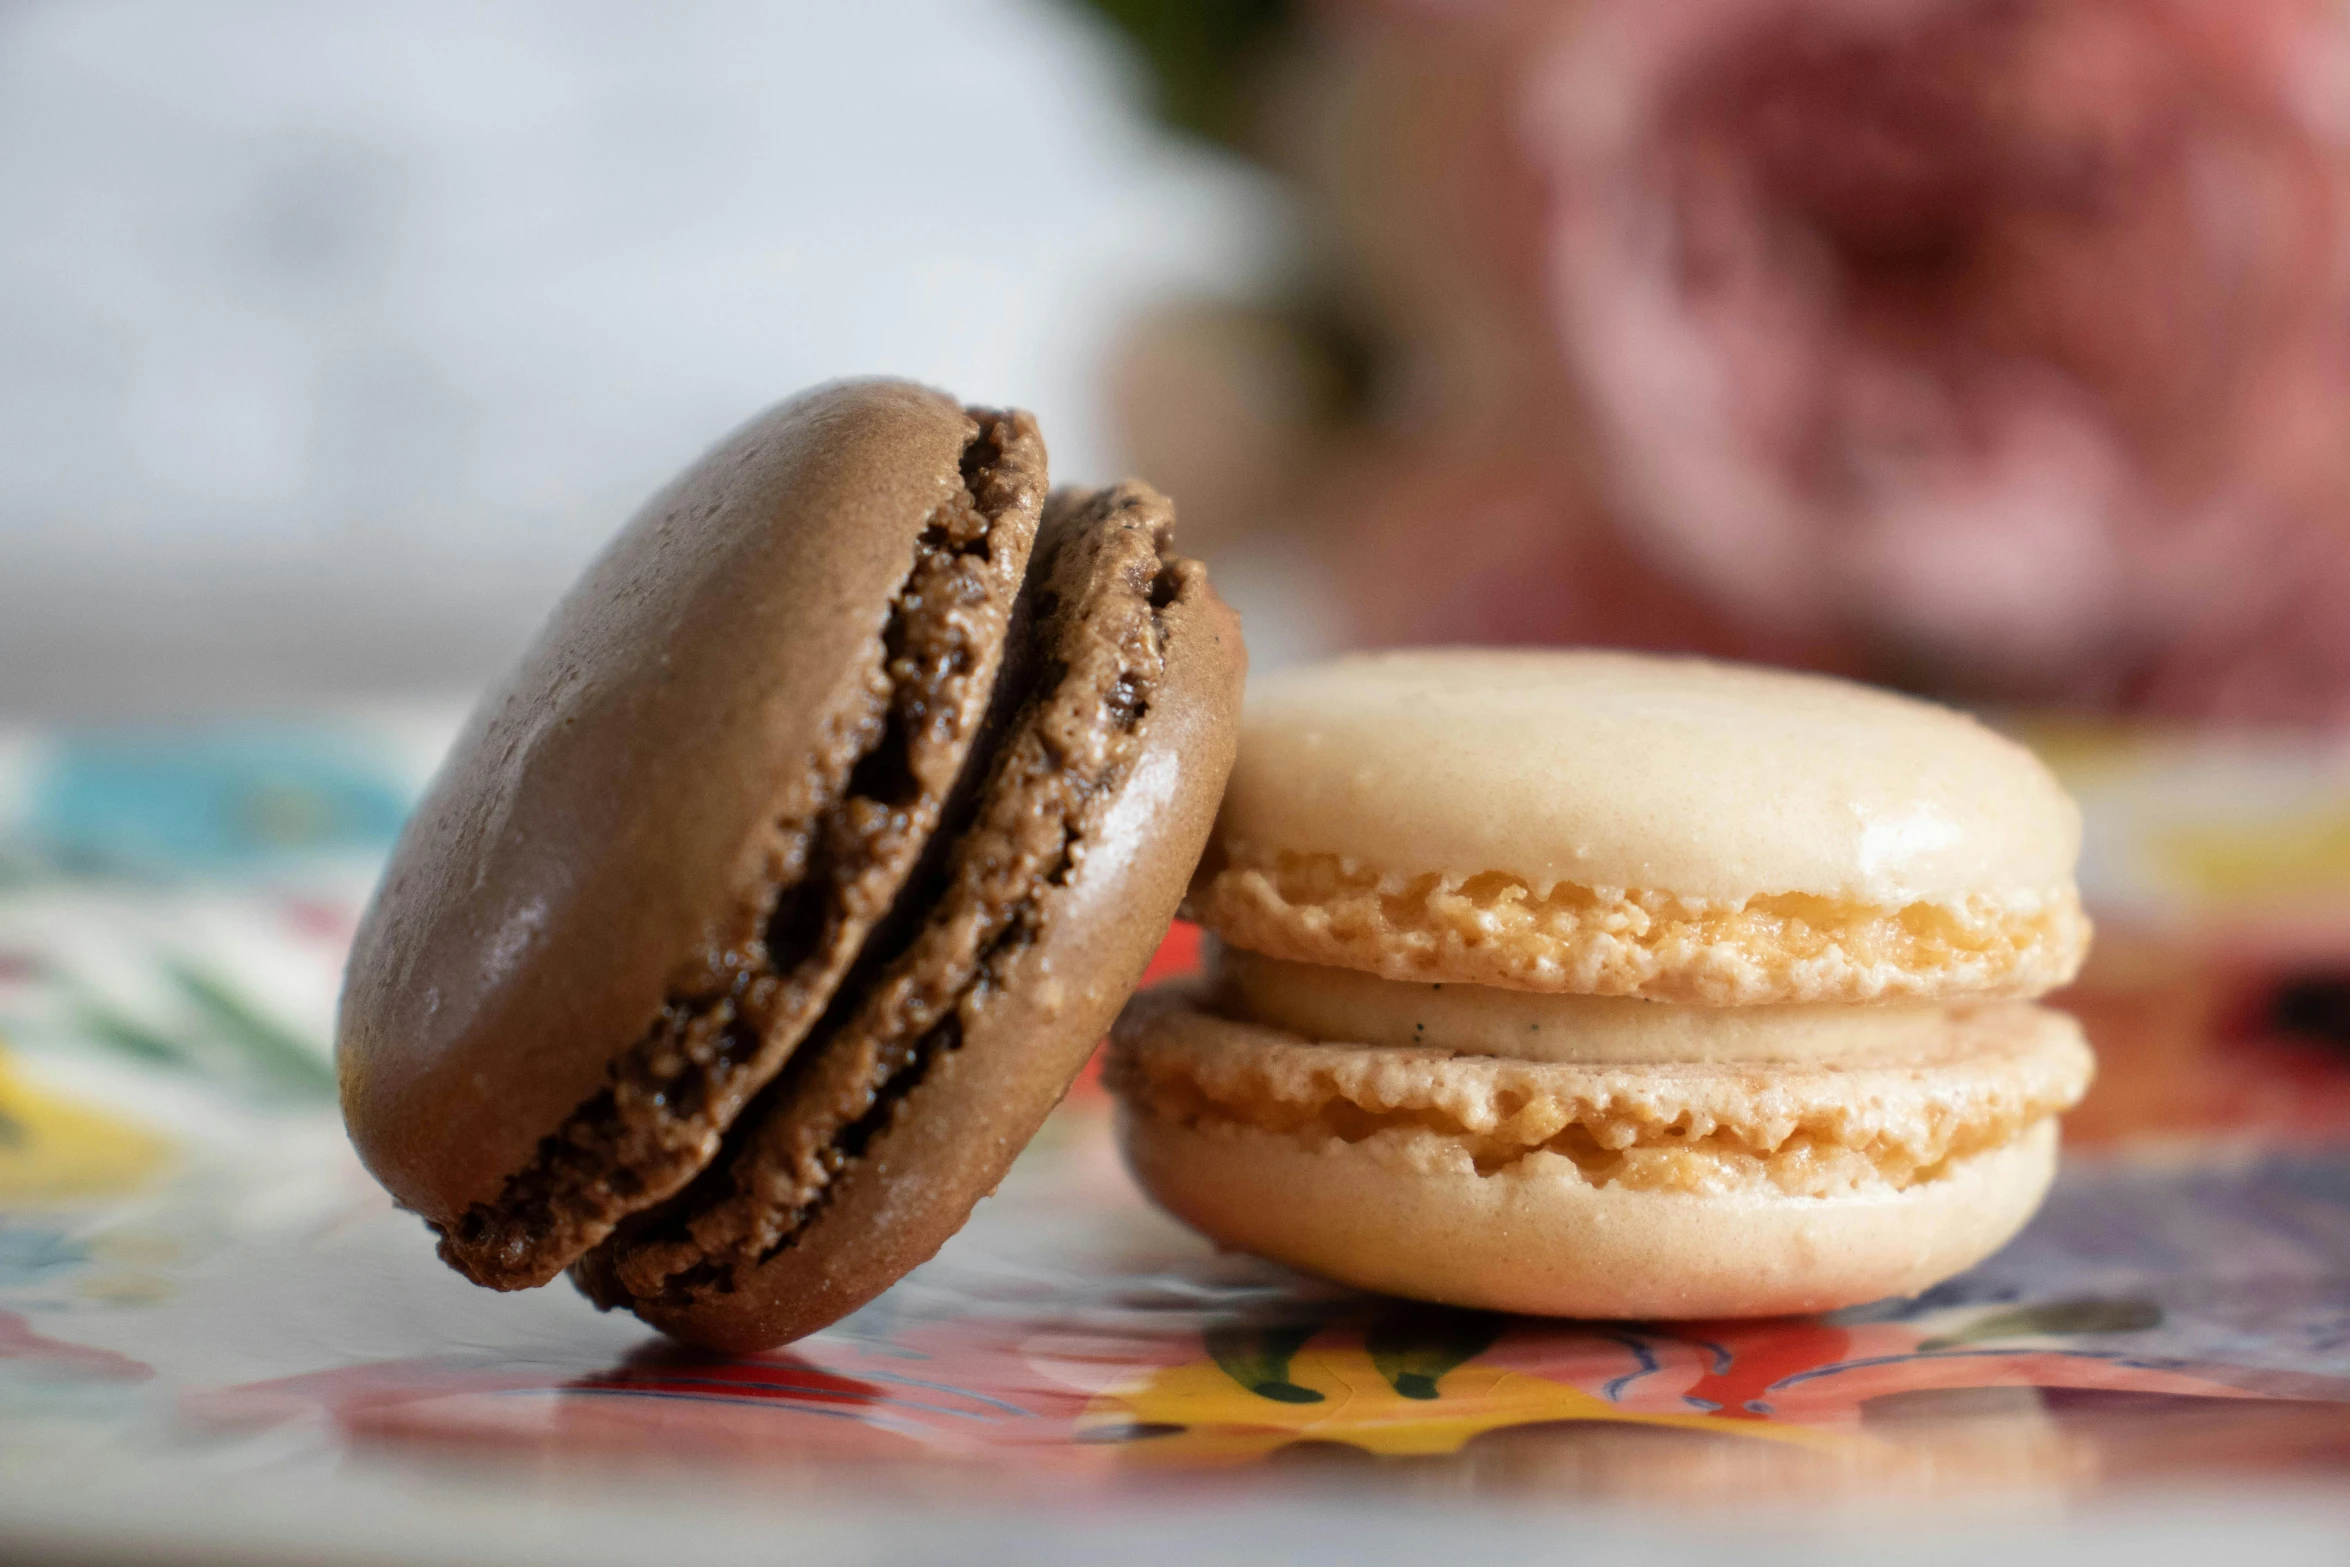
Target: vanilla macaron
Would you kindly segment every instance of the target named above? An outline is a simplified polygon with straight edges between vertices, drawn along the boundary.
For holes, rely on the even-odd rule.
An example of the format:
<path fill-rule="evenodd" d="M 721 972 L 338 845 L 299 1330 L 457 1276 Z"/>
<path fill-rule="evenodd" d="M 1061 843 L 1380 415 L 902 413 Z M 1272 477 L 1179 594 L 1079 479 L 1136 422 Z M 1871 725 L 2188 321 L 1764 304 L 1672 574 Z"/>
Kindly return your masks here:
<path fill-rule="evenodd" d="M 1140 996 L 1120 1018 L 1110 1068 L 1129 1166 L 1157 1202 L 1218 1241 L 1369 1288 L 1465 1306 L 1576 1316 L 1698 1319 L 1827 1309 L 1921 1290 L 1989 1255 L 2030 1218 L 2056 1168 L 2056 1116 L 2085 1092 L 2094 1064 L 2072 1019 L 2031 1002 L 2076 972 L 2090 938 L 2076 888 L 2078 809 L 2030 752 L 1957 712 L 1836 680 L 1698 661 L 1612 653 L 1440 650 L 1359 656 L 1270 678 L 1250 691 L 1234 773 L 1186 908 L 1214 934 L 1205 979 Z"/>

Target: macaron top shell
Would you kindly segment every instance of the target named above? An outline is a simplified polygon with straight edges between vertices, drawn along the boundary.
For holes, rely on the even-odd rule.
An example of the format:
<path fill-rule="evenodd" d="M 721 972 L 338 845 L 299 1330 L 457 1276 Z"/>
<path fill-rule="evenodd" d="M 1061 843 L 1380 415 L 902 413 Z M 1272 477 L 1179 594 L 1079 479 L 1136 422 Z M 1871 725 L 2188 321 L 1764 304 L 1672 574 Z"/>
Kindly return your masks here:
<path fill-rule="evenodd" d="M 1228 856 L 1253 863 L 1275 854 L 1335 856 L 1361 869 L 1400 877 L 1507 875 L 1540 892 L 1564 884 L 1735 904 L 1758 895 L 1807 894 L 1884 906 L 1979 897 L 2039 901 L 2070 889 L 2081 836 L 2077 808 L 2030 752 L 1958 712 L 1829 678 L 1694 660 L 1589 651 L 1436 650 L 1364 655 L 1275 675 L 1252 687 L 1217 839 Z"/>
<path fill-rule="evenodd" d="M 767 1025 L 793 1008 L 813 1019 L 866 922 L 886 908 L 977 725 L 1045 486 L 1042 445 L 1026 416 L 976 413 L 937 393 L 899 382 L 824 387 L 751 421 L 645 506 L 568 595 L 506 684 L 483 701 L 406 830 L 354 942 L 336 1048 L 347 1122 L 362 1159 L 397 1198 L 444 1230 L 444 1254 L 483 1283 L 542 1283 L 628 1209 L 657 1200 L 713 1154 L 726 1119 L 790 1045 Z M 786 939 L 823 954 L 805 976 L 776 972 Z M 463 1222 L 488 1213 L 508 1228 L 464 1254 Z M 817 887 L 833 904 L 795 911 L 795 887 Z M 632 1058 L 644 1071 L 623 1082 L 615 1064 Z"/>

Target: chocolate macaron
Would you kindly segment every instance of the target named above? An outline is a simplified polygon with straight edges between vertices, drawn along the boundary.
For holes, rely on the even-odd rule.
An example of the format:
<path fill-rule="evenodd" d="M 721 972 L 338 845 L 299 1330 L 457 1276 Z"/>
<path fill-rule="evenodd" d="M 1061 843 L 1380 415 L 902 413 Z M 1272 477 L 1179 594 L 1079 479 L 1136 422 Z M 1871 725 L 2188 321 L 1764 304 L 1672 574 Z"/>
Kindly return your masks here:
<path fill-rule="evenodd" d="M 583 1289 L 691 1341 L 763 1348 L 837 1320 L 934 1252 L 994 1184 L 1061 1093 L 1145 966 L 1201 849 L 1231 760 L 1244 657 L 1236 619 L 1171 543 L 1172 509 L 1141 485 L 1047 498 L 1044 446 L 1027 415 L 974 409 L 902 382 L 823 387 L 755 419 L 689 469 L 632 520 L 557 609 L 514 673 L 482 703 L 401 838 L 349 960 L 337 1051 L 346 1121 L 370 1171 L 440 1234 L 443 1258 L 481 1284 L 520 1289 L 573 1267 Z"/>

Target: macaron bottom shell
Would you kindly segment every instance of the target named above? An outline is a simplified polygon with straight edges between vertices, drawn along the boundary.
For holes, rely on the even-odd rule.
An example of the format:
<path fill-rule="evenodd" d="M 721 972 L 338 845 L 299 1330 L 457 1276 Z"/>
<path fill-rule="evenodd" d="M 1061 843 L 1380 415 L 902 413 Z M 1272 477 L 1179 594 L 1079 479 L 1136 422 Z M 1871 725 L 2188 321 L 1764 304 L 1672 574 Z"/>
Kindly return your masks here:
<path fill-rule="evenodd" d="M 2058 1116 L 2087 1090 L 2095 1063 L 2074 1019 L 2021 1001 L 1927 1010 L 1859 1006 L 1823 1030 L 1844 1048 L 1818 1059 L 1581 1060 L 1547 1040 L 1536 1057 L 1459 1047 L 1491 1013 L 1531 1010 L 1558 1028 L 1623 1021 L 1589 998 L 1518 997 L 1363 980 L 1320 996 L 1252 956 L 1219 949 L 1206 981 L 1163 985 L 1130 1001 L 1116 1027 L 1105 1079 L 1121 1099 L 1120 1139 L 1135 1179 L 1163 1207 L 1215 1241 L 1358 1286 L 1441 1303 L 1546 1315 L 1646 1319 L 1773 1316 L 1914 1294 L 1980 1261 L 2021 1230 L 2054 1177 Z M 1260 999 L 1414 1003 L 1441 1024 L 1426 1041 L 1355 1042 L 1352 1033 L 1295 1032 L 1249 1015 L 1250 978 Z M 1657 1043 L 1712 1029 L 1782 1056 L 1770 1035 L 1822 1025 L 1816 1012 L 1792 1009 L 1758 1030 L 1736 1009 L 1658 1009 L 1631 1041 Z M 1886 1024 L 1885 1048 L 1861 1048 L 1873 1022 Z"/>
<path fill-rule="evenodd" d="M 1130 1170 L 1155 1202 L 1218 1242 L 1358 1287 L 1456 1306 L 1565 1317 L 1673 1320 L 1766 1316 L 1823 1311 L 1918 1292 L 1988 1257 L 2017 1233 L 2040 1204 L 2055 1173 L 2058 1136 L 2053 1116 L 1998 1147 L 1954 1163 L 1939 1179 L 1905 1189 L 1827 1197 L 1645 1191 L 1592 1185 L 1570 1158 L 1540 1152 L 1486 1175 L 1465 1156 L 1447 1160 L 1428 1134 L 1382 1133 L 1355 1143 L 1332 1138 L 1321 1145 L 1232 1122 L 1186 1126 L 1128 1102 L 1120 1110 L 1120 1138 Z"/>
<path fill-rule="evenodd" d="M 820 1329 L 862 1305 L 935 1253 L 995 1186 L 1083 1065 L 1155 951 L 1206 836 L 1233 751 L 1232 721 L 1246 659 L 1235 618 L 1210 590 L 1202 567 L 1173 554 L 1170 505 L 1140 485 L 1054 497 L 1040 535 L 1028 655 L 1011 660 L 1011 678 L 1029 686 L 989 756 L 971 819 L 958 824 L 940 885 L 917 884 L 892 953 L 851 977 L 831 1016 L 735 1126 L 719 1159 L 679 1197 L 634 1219 L 573 1267 L 574 1282 L 602 1308 L 627 1308 L 673 1337 L 716 1350 L 754 1353 Z"/>

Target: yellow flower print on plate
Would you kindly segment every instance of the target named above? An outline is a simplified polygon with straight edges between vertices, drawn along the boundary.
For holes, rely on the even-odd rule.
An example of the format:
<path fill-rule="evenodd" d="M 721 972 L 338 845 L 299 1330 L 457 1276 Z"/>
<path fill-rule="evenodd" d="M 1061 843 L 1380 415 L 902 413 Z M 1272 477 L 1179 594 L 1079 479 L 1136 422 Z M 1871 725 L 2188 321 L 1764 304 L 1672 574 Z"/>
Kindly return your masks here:
<path fill-rule="evenodd" d="M 1741 1437 L 1812 1444 L 1833 1439 L 1803 1428 L 1707 1415 L 1635 1412 L 1573 1385 L 1474 1358 L 1490 1343 L 1431 1341 L 1424 1331 L 1387 1341 L 1377 1325 L 1369 1332 L 1301 1329 L 1210 1330 L 1207 1359 L 1150 1372 L 1097 1397 L 1079 1422 L 1079 1440 L 1131 1440 L 1136 1456 L 1182 1463 L 1246 1462 L 1297 1441 L 1336 1442 L 1391 1456 L 1449 1454 L 1482 1432 L 1538 1422 L 1590 1420 L 1707 1430 Z"/>
<path fill-rule="evenodd" d="M 75 1199 L 124 1195 L 141 1189 L 161 1169 L 170 1151 L 169 1144 L 153 1133 L 102 1111 L 31 1086 L 6 1052 L 0 1050 L 0 1204 L 21 1205 Z"/>

